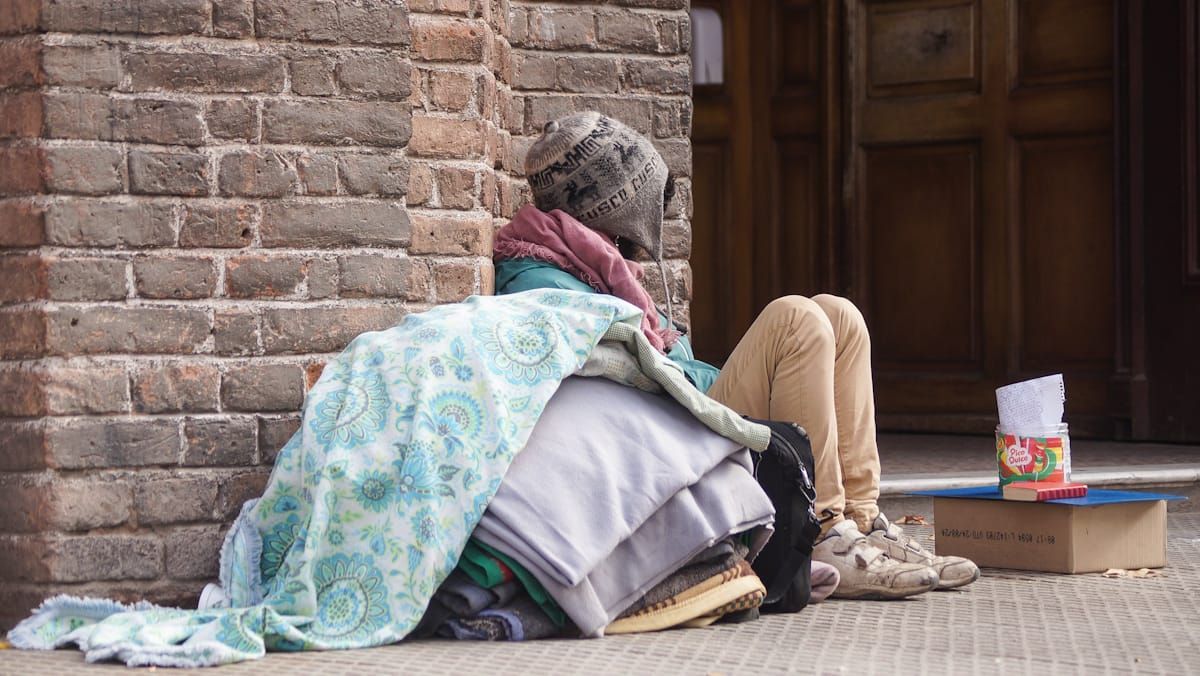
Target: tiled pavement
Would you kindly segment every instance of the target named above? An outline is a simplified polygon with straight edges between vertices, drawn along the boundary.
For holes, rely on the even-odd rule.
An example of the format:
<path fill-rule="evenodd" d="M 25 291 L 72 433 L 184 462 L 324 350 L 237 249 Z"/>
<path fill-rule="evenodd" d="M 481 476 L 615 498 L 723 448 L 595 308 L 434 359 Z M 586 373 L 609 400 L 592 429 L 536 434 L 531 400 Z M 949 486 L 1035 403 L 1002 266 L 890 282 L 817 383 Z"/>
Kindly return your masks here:
<path fill-rule="evenodd" d="M 459 643 L 440 641 L 406 643 L 378 649 L 306 654 L 270 654 L 264 660 L 220 668 L 220 674 L 455 674 L 720 674 L 795 673 L 849 674 L 1200 673 L 1200 513 L 1169 514 L 1169 565 L 1163 578 L 1109 579 L 1094 575 L 1068 576 L 992 570 L 965 591 L 932 593 L 912 600 L 892 602 L 836 601 L 817 605 L 795 615 L 773 616 L 748 624 L 589 640 L 538 641 L 521 644 Z M 125 670 L 115 665 L 85 665 L 76 651 L 42 653 L 4 651 L 0 653 L 0 674 L 42 674 L 52 676 Z M 925 537 L 932 535 L 929 527 L 908 526 Z"/>

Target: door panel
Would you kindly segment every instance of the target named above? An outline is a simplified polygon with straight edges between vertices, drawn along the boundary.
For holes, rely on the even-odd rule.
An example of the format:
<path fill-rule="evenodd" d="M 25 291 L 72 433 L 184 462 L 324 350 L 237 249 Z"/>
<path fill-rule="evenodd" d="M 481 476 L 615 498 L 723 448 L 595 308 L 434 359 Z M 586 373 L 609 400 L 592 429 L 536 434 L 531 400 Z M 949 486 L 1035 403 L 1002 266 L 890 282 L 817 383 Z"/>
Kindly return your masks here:
<path fill-rule="evenodd" d="M 866 7 L 866 37 L 868 93 L 872 98 L 970 91 L 978 91 L 980 42 L 978 32 L 978 14 L 975 2 L 958 0 L 950 2 L 891 5 L 875 4 Z"/>
<path fill-rule="evenodd" d="M 864 233 L 871 272 L 868 307 L 862 309 L 871 317 L 875 363 L 894 371 L 926 372 L 949 370 L 980 370 L 980 309 L 978 299 L 977 171 L 978 147 L 974 144 L 948 144 L 932 146 L 866 148 L 863 155 Z"/>

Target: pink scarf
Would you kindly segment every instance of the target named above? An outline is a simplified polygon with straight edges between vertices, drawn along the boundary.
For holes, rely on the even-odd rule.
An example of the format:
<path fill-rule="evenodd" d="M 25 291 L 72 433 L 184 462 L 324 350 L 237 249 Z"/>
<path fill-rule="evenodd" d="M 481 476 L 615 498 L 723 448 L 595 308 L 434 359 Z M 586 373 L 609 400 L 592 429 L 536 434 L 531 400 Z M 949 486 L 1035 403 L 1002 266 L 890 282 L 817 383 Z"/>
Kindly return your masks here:
<path fill-rule="evenodd" d="M 583 225 L 570 215 L 560 210 L 542 212 L 530 204 L 519 209 L 511 222 L 497 232 L 494 239 L 494 259 L 498 261 L 516 258 L 531 258 L 555 265 L 579 278 L 598 292 L 616 296 L 643 310 L 642 331 L 657 350 L 665 353 L 681 335 L 672 329 L 661 327 L 657 310 L 652 299 L 639 282 L 645 274 L 641 265 L 623 258 L 611 240 Z"/>

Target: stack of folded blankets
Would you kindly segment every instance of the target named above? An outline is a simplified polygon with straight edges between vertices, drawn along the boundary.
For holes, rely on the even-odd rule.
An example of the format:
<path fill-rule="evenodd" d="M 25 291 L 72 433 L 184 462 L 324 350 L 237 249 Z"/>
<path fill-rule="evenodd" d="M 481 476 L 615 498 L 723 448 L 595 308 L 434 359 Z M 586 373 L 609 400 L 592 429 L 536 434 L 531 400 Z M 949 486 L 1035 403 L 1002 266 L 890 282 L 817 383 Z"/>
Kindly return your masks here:
<path fill-rule="evenodd" d="M 415 636 L 439 635 L 462 639 L 519 640 L 557 636 L 596 636 L 690 626 L 755 617 L 766 591 L 748 564 L 769 538 L 775 510 L 754 477 L 750 451 L 708 429 L 674 400 L 594 377 L 567 378 L 545 408 L 526 447 L 518 454 L 477 528 L 453 575 L 439 588 Z"/>

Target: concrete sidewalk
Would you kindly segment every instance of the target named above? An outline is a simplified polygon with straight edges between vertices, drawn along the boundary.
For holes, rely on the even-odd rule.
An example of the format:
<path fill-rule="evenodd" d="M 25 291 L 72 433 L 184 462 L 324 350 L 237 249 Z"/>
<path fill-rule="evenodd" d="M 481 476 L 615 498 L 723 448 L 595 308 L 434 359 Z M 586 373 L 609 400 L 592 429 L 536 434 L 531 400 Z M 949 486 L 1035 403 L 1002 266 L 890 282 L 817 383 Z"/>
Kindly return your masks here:
<path fill-rule="evenodd" d="M 772 616 L 747 624 L 590 640 L 561 640 L 511 644 L 416 642 L 369 650 L 298 654 L 270 654 L 263 660 L 220 668 L 220 674 L 455 674 L 666 674 L 845 673 L 849 674 L 1080 673 L 1200 673 L 1200 513 L 1171 513 L 1169 519 L 1169 565 L 1162 578 L 1108 579 L 1095 574 L 1070 576 L 992 570 L 965 591 L 931 593 L 905 602 L 830 601 L 789 616 Z M 0 651 L 0 674 L 129 673 L 120 665 L 85 665 L 78 651 L 37 652 Z M 931 537 L 931 527 L 908 526 L 914 534 Z"/>

